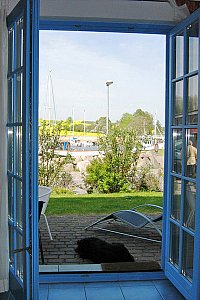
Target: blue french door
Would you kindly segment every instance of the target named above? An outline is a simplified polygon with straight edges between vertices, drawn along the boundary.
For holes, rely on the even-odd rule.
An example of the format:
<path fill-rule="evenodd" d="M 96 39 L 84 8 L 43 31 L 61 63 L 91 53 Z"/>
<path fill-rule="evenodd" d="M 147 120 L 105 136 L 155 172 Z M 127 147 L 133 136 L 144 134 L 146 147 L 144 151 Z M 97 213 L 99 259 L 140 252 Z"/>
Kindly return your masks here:
<path fill-rule="evenodd" d="M 199 76 L 199 28 L 200 12 L 198 11 L 171 31 L 168 37 L 169 53 L 169 79 L 168 77 L 169 104 L 168 153 L 168 171 L 166 200 L 167 214 L 166 219 L 165 262 L 165 272 L 167 276 L 186 298 L 195 300 L 200 299 L 200 197 L 200 139 L 198 136 L 200 120 L 199 112 L 200 90 L 199 85 L 200 81 Z"/>
<path fill-rule="evenodd" d="M 23 0 L 18 3 L 7 19 L 8 31 L 8 73 L 7 77 L 8 91 L 8 116 L 7 120 L 8 162 L 8 213 L 9 235 L 9 256 L 10 278 L 10 289 L 15 299 L 38 300 L 38 255 L 37 202 L 37 159 L 38 101 L 38 35 L 39 31 L 38 20 L 38 0 Z"/>

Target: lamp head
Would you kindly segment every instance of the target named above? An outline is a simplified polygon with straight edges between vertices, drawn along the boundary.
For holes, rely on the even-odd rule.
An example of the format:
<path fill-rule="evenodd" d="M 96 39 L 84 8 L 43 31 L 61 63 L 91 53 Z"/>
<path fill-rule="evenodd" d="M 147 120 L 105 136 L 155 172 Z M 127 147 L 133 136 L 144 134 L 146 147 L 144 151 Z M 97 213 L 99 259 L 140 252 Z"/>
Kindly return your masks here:
<path fill-rule="evenodd" d="M 113 81 L 109 80 L 106 81 L 106 86 L 111 86 L 109 85 L 113 84 Z"/>

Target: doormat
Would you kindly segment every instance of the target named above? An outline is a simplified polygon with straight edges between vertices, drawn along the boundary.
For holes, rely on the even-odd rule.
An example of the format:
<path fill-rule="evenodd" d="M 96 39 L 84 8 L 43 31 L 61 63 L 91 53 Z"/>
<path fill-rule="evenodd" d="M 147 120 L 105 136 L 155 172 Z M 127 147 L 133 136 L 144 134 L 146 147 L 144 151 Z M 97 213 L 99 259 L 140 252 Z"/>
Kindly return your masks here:
<path fill-rule="evenodd" d="M 129 272 L 127 271 L 133 272 L 137 272 L 144 271 L 148 272 L 155 271 L 161 271 L 161 268 L 159 263 L 155 261 L 151 261 L 147 262 L 129 262 L 111 263 L 101 263 L 102 271 L 107 272 Z"/>

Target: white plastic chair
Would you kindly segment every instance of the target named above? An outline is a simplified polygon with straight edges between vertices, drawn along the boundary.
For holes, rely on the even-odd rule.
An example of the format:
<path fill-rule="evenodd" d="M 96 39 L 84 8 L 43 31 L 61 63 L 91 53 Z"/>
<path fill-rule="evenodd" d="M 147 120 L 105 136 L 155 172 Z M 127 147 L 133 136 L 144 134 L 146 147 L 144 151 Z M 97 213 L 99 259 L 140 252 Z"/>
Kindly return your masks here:
<path fill-rule="evenodd" d="M 50 187 L 42 186 L 38 186 L 38 201 L 42 201 L 44 202 L 41 214 L 44 216 L 48 231 L 50 239 L 53 240 L 52 236 L 48 222 L 47 218 L 45 214 L 45 213 L 52 190 Z"/>

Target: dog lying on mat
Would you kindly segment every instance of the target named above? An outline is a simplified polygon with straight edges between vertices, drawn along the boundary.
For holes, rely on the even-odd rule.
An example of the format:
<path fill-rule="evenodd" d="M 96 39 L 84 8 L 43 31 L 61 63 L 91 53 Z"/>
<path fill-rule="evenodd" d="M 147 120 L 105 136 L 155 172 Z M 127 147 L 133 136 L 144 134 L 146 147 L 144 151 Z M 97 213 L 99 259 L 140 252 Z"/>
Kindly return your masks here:
<path fill-rule="evenodd" d="M 122 243 L 109 243 L 98 238 L 91 237 L 89 238 L 85 238 L 77 242 L 78 246 L 75 250 L 79 255 L 81 258 L 88 259 L 94 262 L 95 263 L 102 263 L 123 262 L 133 262 L 135 261 L 133 257 Z"/>

